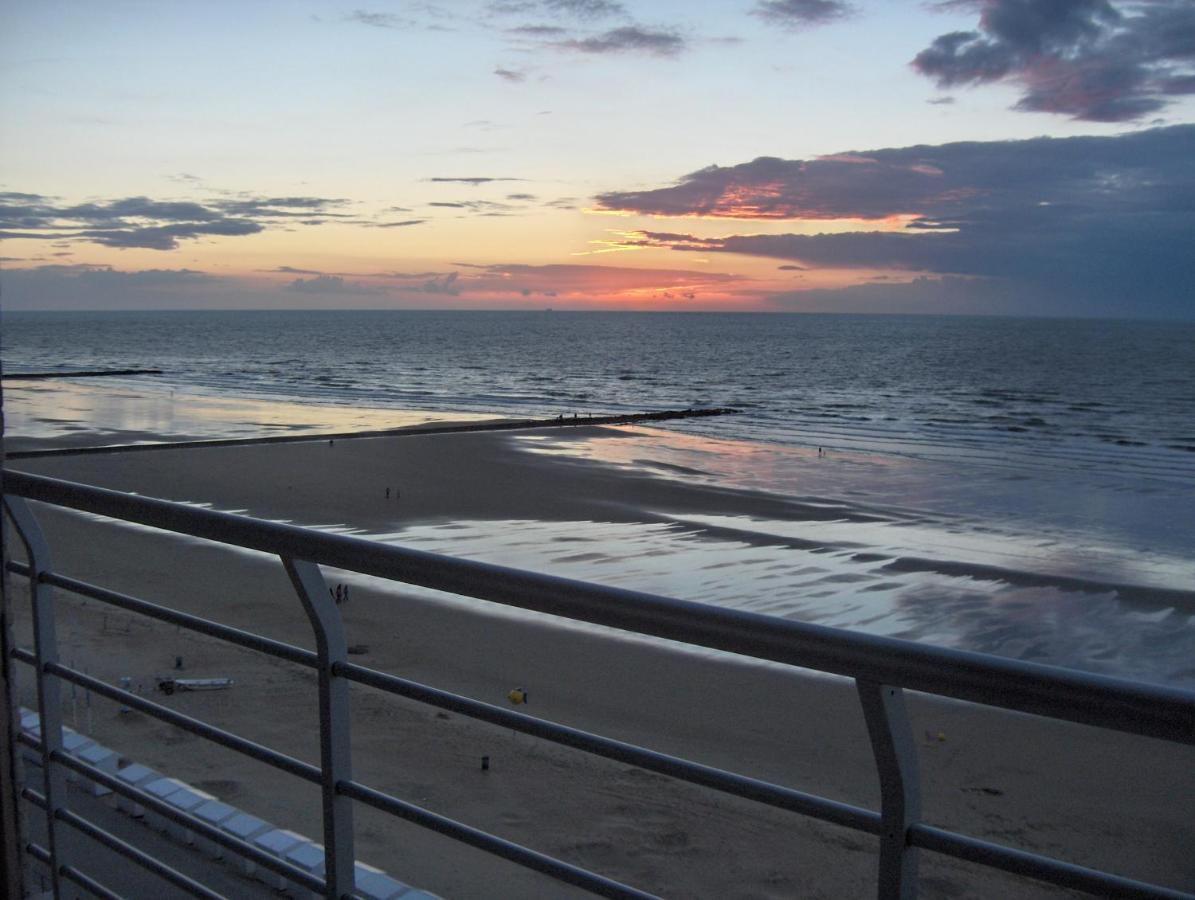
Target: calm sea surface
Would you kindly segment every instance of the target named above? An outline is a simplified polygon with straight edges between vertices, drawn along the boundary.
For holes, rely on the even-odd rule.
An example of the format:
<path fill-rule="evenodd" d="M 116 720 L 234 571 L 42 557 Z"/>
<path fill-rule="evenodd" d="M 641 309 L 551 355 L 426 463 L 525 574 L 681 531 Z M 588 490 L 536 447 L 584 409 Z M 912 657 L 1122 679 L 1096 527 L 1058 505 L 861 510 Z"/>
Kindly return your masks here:
<path fill-rule="evenodd" d="M 166 370 L 154 383 L 164 388 L 367 407 L 491 413 L 514 416 L 645 411 L 698 406 L 731 406 L 741 411 L 736 417 L 670 426 L 725 437 L 1015 465 L 1086 467 L 1195 483 L 1195 324 L 937 317 L 526 312 L 421 312 L 405 311 L 219 312 L 11 313 L 2 320 L 5 371 L 145 367 Z"/>
<path fill-rule="evenodd" d="M 10 314 L 2 320 L 6 372 L 145 367 L 164 369 L 163 376 L 97 379 L 76 385 L 14 382 L 8 391 L 10 435 L 70 440 L 90 432 L 117 443 L 155 434 L 181 437 L 249 436 L 334 423 L 359 429 L 411 422 L 398 411 L 525 417 L 727 406 L 737 415 L 666 423 L 667 430 L 630 429 L 602 438 L 566 428 L 511 437 L 527 452 L 585 457 L 669 476 L 761 491 L 840 511 L 841 519 L 698 514 L 645 509 L 643 522 L 460 521 L 394 525 L 394 531 L 366 534 L 354 523 L 303 523 L 427 549 L 811 622 L 1185 686 L 1195 680 L 1195 324 L 919 317 L 528 312 L 167 312 Z"/>

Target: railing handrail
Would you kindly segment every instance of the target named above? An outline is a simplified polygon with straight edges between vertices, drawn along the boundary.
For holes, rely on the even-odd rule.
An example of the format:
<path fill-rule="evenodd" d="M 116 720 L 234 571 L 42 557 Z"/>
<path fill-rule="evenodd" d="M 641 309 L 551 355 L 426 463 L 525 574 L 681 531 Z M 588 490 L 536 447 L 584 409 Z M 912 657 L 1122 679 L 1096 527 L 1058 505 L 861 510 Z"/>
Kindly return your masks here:
<path fill-rule="evenodd" d="M 1195 745 L 1195 692 L 1030 662 L 864 634 L 446 556 L 344 535 L 338 535 L 5 469 L 4 490 L 21 497 L 197 537 L 515 607 L 761 659 L 980 704 Z"/>

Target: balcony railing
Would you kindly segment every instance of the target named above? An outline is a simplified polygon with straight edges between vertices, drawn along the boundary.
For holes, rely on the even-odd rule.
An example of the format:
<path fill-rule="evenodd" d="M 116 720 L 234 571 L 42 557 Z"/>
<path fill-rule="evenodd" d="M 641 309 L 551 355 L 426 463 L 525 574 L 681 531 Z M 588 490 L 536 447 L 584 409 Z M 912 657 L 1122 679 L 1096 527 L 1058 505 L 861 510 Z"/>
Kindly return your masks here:
<path fill-rule="evenodd" d="M 85 833 L 196 896 L 214 896 L 210 890 L 78 816 L 64 805 L 64 777 L 70 769 L 297 883 L 333 899 L 353 895 L 353 805 L 356 801 L 604 897 L 641 898 L 650 894 L 451 819 L 353 780 L 348 686 L 351 681 L 572 748 L 876 836 L 879 898 L 916 897 L 918 851 L 928 851 L 1102 896 L 1195 899 L 1195 895 L 986 841 L 926 824 L 920 817 L 918 760 L 902 692 L 908 690 L 1191 745 L 1195 743 L 1195 693 L 1063 669 L 856 633 L 480 563 L 10 471 L 4 472 L 5 507 L 26 550 L 27 564 L 9 562 L 9 570 L 30 579 L 34 647 L 13 649 L 13 658 L 34 667 L 41 726 L 42 791 L 25 788 L 25 796 L 47 812 L 47 844 L 25 848 L 49 865 L 56 894 L 63 878 L 91 888 L 98 884 L 54 837 L 63 825 Z M 323 582 L 320 565 L 755 658 L 852 678 L 856 685 L 879 777 L 882 807 L 877 811 L 828 799 L 515 712 L 349 662 L 339 611 Z M 57 588 L 314 669 L 318 674 L 321 763 L 316 766 L 197 720 L 59 662 L 51 588 Z M 289 865 L 74 758 L 62 750 L 60 685 L 72 683 L 321 787 L 325 865 L 323 879 Z M 314 631 L 315 652 L 57 574 L 51 567 L 48 546 L 26 500 L 34 500 L 279 556 Z"/>

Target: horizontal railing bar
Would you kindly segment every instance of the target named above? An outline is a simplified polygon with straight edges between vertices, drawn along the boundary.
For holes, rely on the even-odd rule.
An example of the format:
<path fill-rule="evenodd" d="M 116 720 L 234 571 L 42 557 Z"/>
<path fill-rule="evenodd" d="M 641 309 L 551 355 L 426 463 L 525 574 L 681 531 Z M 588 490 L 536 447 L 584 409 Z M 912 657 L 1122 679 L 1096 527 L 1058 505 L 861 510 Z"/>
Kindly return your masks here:
<path fill-rule="evenodd" d="M 334 665 L 333 672 L 355 682 L 494 724 L 512 729 L 566 746 L 771 806 L 873 834 L 880 833 L 880 816 L 876 812 L 722 770 L 505 709 L 361 666 L 349 663 Z"/>
<path fill-rule="evenodd" d="M 112 891 L 86 874 L 68 865 L 59 866 L 59 874 L 71 881 L 83 887 L 90 893 L 101 900 L 126 900 L 123 896 Z M 51 858 L 48 850 L 40 845 L 29 841 L 25 846 L 26 851 L 34 858 L 43 863 L 50 864 Z"/>
<path fill-rule="evenodd" d="M 313 668 L 318 667 L 318 657 L 315 652 L 200 617 L 54 573 L 43 572 L 39 578 L 41 582 L 117 607 L 176 625 L 270 655 Z M 8 567 L 11 572 L 27 577 L 31 576 L 29 566 L 10 560 Z"/>
<path fill-rule="evenodd" d="M 6 470 L 5 489 L 19 496 L 198 537 L 516 607 L 787 664 L 953 698 L 1195 745 L 1195 693 L 1068 669 L 865 634 L 529 572 L 271 522 Z"/>
<path fill-rule="evenodd" d="M 577 867 L 488 833 L 429 811 L 353 781 L 338 784 L 338 792 L 380 810 L 522 866 L 548 875 L 559 881 L 574 885 L 602 897 L 630 900 L 652 900 L 655 896 Z"/>
<path fill-rule="evenodd" d="M 53 761 L 79 773 L 88 779 L 126 797 L 164 817 L 217 843 L 290 880 L 298 882 L 322 894 L 326 888 L 324 880 L 269 854 L 175 807 L 160 799 L 61 751 L 55 751 L 50 755 Z M 17 739 L 29 747 L 40 750 L 40 742 L 22 732 Z"/>
<path fill-rule="evenodd" d="M 148 870 L 192 895 L 210 900 L 229 900 L 227 898 L 115 836 L 68 809 L 60 808 L 55 811 L 55 818 L 64 822 L 91 839 Z M 43 809 L 45 805 L 44 796 L 28 787 L 21 791 L 23 797 Z"/>
<path fill-rule="evenodd" d="M 911 845 L 978 864 L 1104 897 L 1138 900 L 1195 900 L 1195 895 L 1184 891 L 1146 883 L 981 840 L 924 824 L 914 824 L 907 830 L 908 840 Z"/>
<path fill-rule="evenodd" d="M 47 663 L 43 673 L 54 675 L 107 698 L 123 704 L 249 757 L 316 784 L 321 782 L 320 768 L 272 749 L 147 700 L 136 694 L 113 686 L 60 663 Z M 13 658 L 36 666 L 36 657 L 25 648 L 14 648 L 11 652 Z"/>
<path fill-rule="evenodd" d="M 471 700 L 358 665 L 336 666 L 335 673 L 370 686 L 579 749 L 776 807 L 874 834 L 878 833 L 880 819 L 878 813 L 619 742 Z M 145 601 L 52 573 L 42 573 L 41 581 L 88 597 L 220 638 L 301 664 L 318 666 L 318 654 Z M 28 566 L 10 561 L 9 569 L 28 578 Z"/>

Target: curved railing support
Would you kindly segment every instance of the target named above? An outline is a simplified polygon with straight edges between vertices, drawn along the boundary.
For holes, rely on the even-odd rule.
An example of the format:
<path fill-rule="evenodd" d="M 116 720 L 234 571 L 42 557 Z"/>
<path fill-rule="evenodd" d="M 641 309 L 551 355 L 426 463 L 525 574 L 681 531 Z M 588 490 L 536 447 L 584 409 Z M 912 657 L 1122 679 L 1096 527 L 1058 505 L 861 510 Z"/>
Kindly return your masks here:
<path fill-rule="evenodd" d="M 352 782 L 351 761 L 351 728 L 347 680 L 334 671 L 335 665 L 347 663 L 347 647 L 341 618 L 318 566 L 308 561 L 282 556 L 282 562 L 315 633 L 318 661 L 320 743 L 322 783 L 323 828 L 327 898 L 334 900 L 351 893 L 354 887 L 353 800 L 340 792 L 341 786 Z"/>
<path fill-rule="evenodd" d="M 36 683 L 41 743 L 41 761 L 43 789 L 47 813 L 47 848 L 53 896 L 61 896 L 60 869 L 68 865 L 56 826 L 62 801 L 66 795 L 65 772 L 51 759 L 55 751 L 61 750 L 63 743 L 59 679 L 47 674 L 47 668 L 58 662 L 58 653 L 52 587 L 41 580 L 42 574 L 52 572 L 49 548 L 40 527 L 23 498 L 5 494 L 4 505 L 16 532 L 25 549 L 30 571 L 29 579 L 36 669 Z"/>

